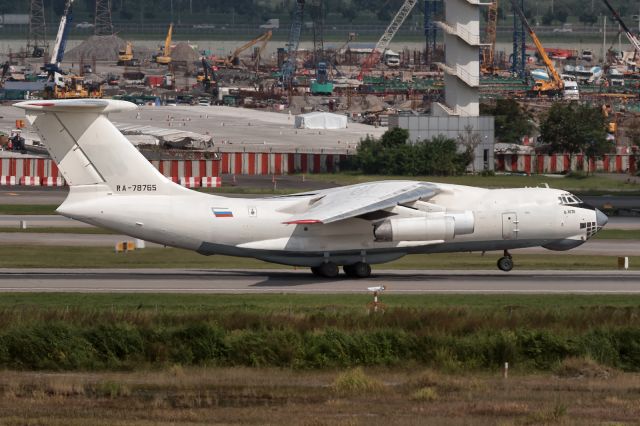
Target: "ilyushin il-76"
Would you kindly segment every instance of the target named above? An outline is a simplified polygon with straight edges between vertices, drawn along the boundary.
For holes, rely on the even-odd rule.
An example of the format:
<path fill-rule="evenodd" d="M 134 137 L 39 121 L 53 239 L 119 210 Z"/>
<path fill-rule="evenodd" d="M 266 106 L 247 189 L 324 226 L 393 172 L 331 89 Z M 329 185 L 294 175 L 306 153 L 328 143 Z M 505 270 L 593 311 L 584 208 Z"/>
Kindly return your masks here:
<path fill-rule="evenodd" d="M 361 278 L 371 276 L 371 265 L 392 261 L 408 254 L 486 251 L 504 251 L 497 263 L 499 270 L 508 271 L 514 267 L 510 249 L 541 246 L 551 250 L 568 250 L 583 244 L 607 223 L 607 216 L 566 191 L 546 188 L 493 189 L 406 180 L 379 181 L 289 195 L 263 198 L 232 198 L 190 190 L 175 183 L 160 173 L 118 130 L 108 119 L 108 113 L 136 109 L 135 104 L 114 100 L 83 99 L 79 100 L 28 101 L 14 105 L 25 110 L 27 119 L 38 133 L 69 186 L 69 195 L 56 211 L 61 215 L 148 241 L 195 251 L 204 255 L 219 254 L 254 258 L 281 264 L 311 267 L 313 274 L 330 278 L 338 276 L 341 268 L 348 277 Z"/>

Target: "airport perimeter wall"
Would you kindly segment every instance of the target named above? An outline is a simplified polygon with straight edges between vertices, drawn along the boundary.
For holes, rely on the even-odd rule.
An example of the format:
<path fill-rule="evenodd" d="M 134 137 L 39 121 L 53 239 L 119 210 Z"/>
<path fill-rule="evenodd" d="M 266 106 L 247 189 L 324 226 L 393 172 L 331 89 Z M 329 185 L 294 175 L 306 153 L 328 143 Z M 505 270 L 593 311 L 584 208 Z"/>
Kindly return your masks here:
<path fill-rule="evenodd" d="M 221 180 L 201 179 L 217 177 L 224 175 L 282 175 L 298 173 L 329 173 L 339 171 L 340 161 L 346 159 L 347 155 L 328 154 L 279 153 L 220 153 L 218 159 L 184 160 L 180 159 L 152 160 L 151 163 L 164 175 L 177 182 L 189 182 L 187 186 L 200 186 L 205 182 L 210 185 Z M 638 170 L 634 155 L 606 155 L 602 158 L 588 158 L 583 155 L 542 155 L 520 154 L 495 154 L 495 170 L 499 172 L 548 173 L 560 173 L 570 171 L 579 171 L 621 173 L 634 173 Z M 0 157 L 0 185 L 33 185 L 56 186 L 65 184 L 56 165 L 51 159 L 26 155 L 6 158 Z"/>
<path fill-rule="evenodd" d="M 292 153 L 226 153 L 219 153 L 219 159 L 184 160 L 180 159 L 154 160 L 149 161 L 163 174 L 176 182 L 191 182 L 186 186 L 201 186 L 203 178 L 218 177 L 229 174 L 246 175 L 282 175 L 298 173 L 329 173 L 339 171 L 339 161 L 346 159 L 346 155 L 332 154 Z M 24 155 L 18 157 L 0 158 L 0 185 L 44 185 L 57 186 L 61 175 L 55 163 L 51 159 Z"/>
<path fill-rule="evenodd" d="M 605 155 L 600 158 L 590 158 L 581 154 L 560 154 L 548 155 L 526 154 L 501 154 L 495 153 L 495 171 L 500 172 L 518 172 L 530 174 L 555 173 L 561 173 L 571 171 L 622 173 L 635 173 L 637 170 L 636 158 L 632 155 L 626 154 L 617 154 Z"/>

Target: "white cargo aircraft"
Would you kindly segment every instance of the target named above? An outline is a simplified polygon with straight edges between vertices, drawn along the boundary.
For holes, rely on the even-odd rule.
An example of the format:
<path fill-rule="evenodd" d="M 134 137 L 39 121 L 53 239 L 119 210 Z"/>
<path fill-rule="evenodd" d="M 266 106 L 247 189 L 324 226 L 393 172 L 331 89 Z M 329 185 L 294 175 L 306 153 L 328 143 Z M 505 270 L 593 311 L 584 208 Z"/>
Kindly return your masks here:
<path fill-rule="evenodd" d="M 508 249 L 540 246 L 553 250 L 567 250 L 581 245 L 607 223 L 607 216 L 565 191 L 546 188 L 494 189 L 415 181 L 380 181 L 278 197 L 255 199 L 230 198 L 193 191 L 173 183 L 151 165 L 107 118 L 108 113 L 136 109 L 135 105 L 121 100 L 79 100 L 31 101 L 17 103 L 40 136 L 70 187 L 69 195 L 57 210 L 62 215 L 149 241 L 196 251 L 205 255 L 220 254 L 255 258 L 274 263 L 311 267 L 312 273 L 325 277 L 337 277 L 340 265 L 348 277 L 368 277 L 371 273 L 370 265 L 392 261 L 408 254 L 504 250 L 504 256 L 498 260 L 498 269 L 509 271 L 514 266 Z"/>

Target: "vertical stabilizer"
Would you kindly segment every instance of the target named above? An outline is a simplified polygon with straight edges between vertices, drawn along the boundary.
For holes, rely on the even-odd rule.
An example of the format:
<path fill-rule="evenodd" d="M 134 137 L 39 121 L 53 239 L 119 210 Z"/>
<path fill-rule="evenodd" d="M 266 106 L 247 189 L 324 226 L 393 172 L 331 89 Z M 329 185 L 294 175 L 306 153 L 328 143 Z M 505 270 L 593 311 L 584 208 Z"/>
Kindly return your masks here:
<path fill-rule="evenodd" d="M 100 184 L 105 185 L 114 193 L 126 195 L 143 194 L 149 195 L 156 194 L 184 193 L 188 190 L 172 182 L 161 174 L 120 132 L 108 119 L 106 115 L 111 112 L 132 110 L 137 108 L 134 104 L 122 101 L 91 99 L 34 101 L 23 102 L 13 105 L 19 108 L 25 109 L 27 118 L 41 137 L 43 143 L 58 166 L 62 175 L 71 187 Z"/>

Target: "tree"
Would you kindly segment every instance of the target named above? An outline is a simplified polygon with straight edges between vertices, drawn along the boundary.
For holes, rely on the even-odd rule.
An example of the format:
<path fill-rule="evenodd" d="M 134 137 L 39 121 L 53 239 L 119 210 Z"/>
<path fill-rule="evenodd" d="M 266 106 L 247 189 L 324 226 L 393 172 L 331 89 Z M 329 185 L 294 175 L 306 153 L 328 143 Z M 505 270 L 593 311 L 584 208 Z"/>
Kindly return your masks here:
<path fill-rule="evenodd" d="M 495 136 L 498 141 L 505 143 L 520 143 L 522 136 L 530 135 L 534 127 L 531 116 L 518 102 L 513 99 L 498 99 L 494 107 L 486 104 L 481 104 L 481 115 L 494 115 L 495 132 Z"/>
<path fill-rule="evenodd" d="M 542 122 L 540 128 L 542 139 L 549 144 L 552 152 L 563 153 L 584 153 L 590 156 L 599 156 L 609 151 L 610 147 L 606 138 L 606 120 L 600 108 L 587 105 L 581 105 L 574 102 L 567 104 L 556 102 L 549 110 Z"/>
<path fill-rule="evenodd" d="M 548 8 L 544 15 L 542 17 L 542 21 L 543 25 L 551 25 L 555 17 L 552 11 L 551 12 L 551 8 Z"/>
<path fill-rule="evenodd" d="M 465 148 L 464 152 L 468 154 L 470 158 L 469 161 L 473 173 L 476 173 L 475 167 L 475 163 L 473 159 L 475 151 L 482 141 L 481 137 L 479 133 L 473 131 L 473 125 L 466 125 L 463 133 L 459 133 L 457 139 L 458 145 Z"/>
<path fill-rule="evenodd" d="M 635 118 L 626 124 L 625 135 L 629 140 L 631 145 L 640 146 L 640 118 Z"/>
<path fill-rule="evenodd" d="M 352 166 L 367 174 L 388 175 L 405 175 L 409 176 L 422 175 L 454 175 L 463 173 L 473 157 L 469 150 L 459 153 L 455 140 L 440 136 L 427 141 L 420 141 L 413 144 L 408 143 L 408 131 L 400 128 L 395 128 L 387 131 L 380 139 L 369 137 L 361 140 L 357 154 L 352 162 Z"/>
<path fill-rule="evenodd" d="M 555 17 L 559 22 L 563 24 L 567 22 L 567 19 L 569 15 L 569 12 L 566 6 L 561 6 L 556 9 L 555 13 Z"/>
<path fill-rule="evenodd" d="M 582 10 L 584 11 L 579 15 L 579 21 L 588 24 L 592 25 L 598 22 L 598 16 L 594 13 L 586 10 Z"/>
<path fill-rule="evenodd" d="M 384 133 L 381 138 L 380 142 L 383 147 L 387 148 L 391 148 L 399 146 L 406 144 L 409 138 L 409 131 L 402 128 L 397 127 L 389 130 Z"/>

